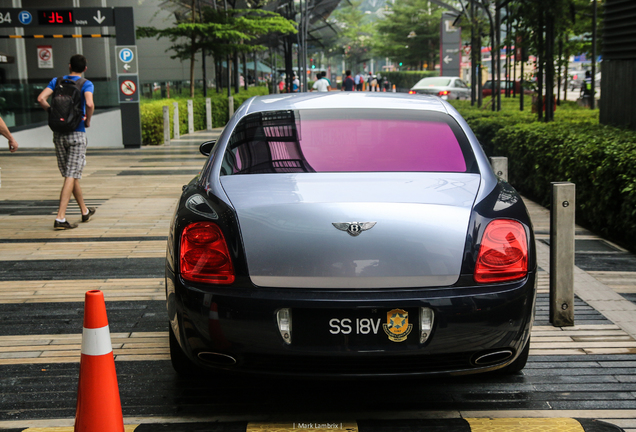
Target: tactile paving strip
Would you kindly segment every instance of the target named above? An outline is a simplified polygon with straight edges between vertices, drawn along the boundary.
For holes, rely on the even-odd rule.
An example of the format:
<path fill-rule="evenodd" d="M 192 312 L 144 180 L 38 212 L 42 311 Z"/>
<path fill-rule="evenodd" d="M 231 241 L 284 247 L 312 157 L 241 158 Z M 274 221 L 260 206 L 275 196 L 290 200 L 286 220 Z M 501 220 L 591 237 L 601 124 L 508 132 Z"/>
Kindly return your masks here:
<path fill-rule="evenodd" d="M 569 418 L 469 418 L 465 418 L 471 428 L 471 432 L 549 432 L 553 431 L 558 432 L 585 432 L 585 430 L 577 420 Z"/>

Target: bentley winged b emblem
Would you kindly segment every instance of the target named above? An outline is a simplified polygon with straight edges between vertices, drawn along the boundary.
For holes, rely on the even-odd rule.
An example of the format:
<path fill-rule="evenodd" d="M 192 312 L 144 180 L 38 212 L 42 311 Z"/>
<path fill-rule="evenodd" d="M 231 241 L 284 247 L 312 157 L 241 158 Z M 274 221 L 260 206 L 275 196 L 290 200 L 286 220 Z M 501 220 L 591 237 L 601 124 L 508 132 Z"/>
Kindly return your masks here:
<path fill-rule="evenodd" d="M 362 232 L 370 229 L 375 226 L 377 222 L 345 222 L 343 223 L 331 223 L 334 227 L 340 230 L 345 231 L 352 236 L 358 236 Z"/>

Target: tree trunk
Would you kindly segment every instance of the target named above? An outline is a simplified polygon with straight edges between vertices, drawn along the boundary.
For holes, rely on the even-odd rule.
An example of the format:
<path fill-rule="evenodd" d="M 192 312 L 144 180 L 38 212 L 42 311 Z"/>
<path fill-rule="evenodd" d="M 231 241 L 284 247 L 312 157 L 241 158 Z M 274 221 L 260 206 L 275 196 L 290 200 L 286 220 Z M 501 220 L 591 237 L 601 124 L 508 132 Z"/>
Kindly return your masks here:
<path fill-rule="evenodd" d="M 546 10 L 546 33 L 545 56 L 546 80 L 545 122 L 553 121 L 554 113 L 554 77 L 555 73 L 554 62 L 554 54 L 555 32 L 554 17 L 551 10 Z"/>
<path fill-rule="evenodd" d="M 190 64 L 190 97 L 193 98 L 194 96 L 194 91 L 195 85 L 194 83 L 195 53 L 193 49 L 191 53 Z M 191 40 L 191 41 L 194 46 L 195 40 L 194 36 Z"/>
<path fill-rule="evenodd" d="M 215 56 L 214 60 L 215 66 L 215 72 L 216 88 L 216 92 L 219 93 L 222 91 L 222 70 L 221 63 Z"/>
<path fill-rule="evenodd" d="M 192 35 L 190 40 L 191 46 L 190 70 L 190 97 L 193 98 L 194 96 L 194 77 L 195 57 L 196 53 L 195 49 L 196 41 L 196 36 Z M 193 24 L 196 23 L 195 0 L 192 0 L 191 6 L 192 22 Z"/>
<path fill-rule="evenodd" d="M 243 66 L 244 86 L 244 90 L 247 90 L 248 88 L 248 78 L 247 69 L 247 58 L 246 53 L 243 53 L 242 56 Z"/>
<path fill-rule="evenodd" d="M 258 63 L 256 50 L 253 53 L 254 77 L 253 75 L 254 81 L 254 87 L 258 86 L 258 72 L 257 63 Z M 271 58 L 271 53 L 272 51 L 270 46 L 269 50 L 270 56 L 270 60 Z M 271 59 L 270 62 L 271 64 Z"/>
<path fill-rule="evenodd" d="M 239 79 L 240 73 L 238 65 L 238 52 L 234 52 L 233 58 L 234 76 L 234 88 L 235 94 L 238 94 L 240 89 L 240 84 Z"/>
<path fill-rule="evenodd" d="M 541 121 L 543 120 L 543 89 L 544 67 L 544 39 L 543 35 L 544 27 L 544 12 L 542 11 L 540 15 L 537 36 L 538 60 L 537 58 L 538 67 L 537 80 L 538 84 L 537 105 L 537 112 L 538 120 Z"/>

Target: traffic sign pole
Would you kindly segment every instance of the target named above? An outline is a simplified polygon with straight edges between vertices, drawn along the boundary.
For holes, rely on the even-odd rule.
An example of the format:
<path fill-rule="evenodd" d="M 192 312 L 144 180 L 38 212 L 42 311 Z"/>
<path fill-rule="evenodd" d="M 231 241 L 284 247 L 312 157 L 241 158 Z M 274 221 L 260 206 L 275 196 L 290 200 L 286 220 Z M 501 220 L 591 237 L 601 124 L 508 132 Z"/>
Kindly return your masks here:
<path fill-rule="evenodd" d="M 139 96 L 140 92 L 137 71 L 136 38 L 133 11 L 133 7 L 119 7 L 113 9 L 115 22 L 117 62 L 118 66 L 117 71 L 118 77 L 122 133 L 124 148 L 140 148 L 142 143 L 140 110 L 139 105 Z M 133 83 L 136 88 L 133 93 L 129 82 Z M 121 89 L 125 81 L 129 81 L 124 86 L 124 90 Z M 123 70 L 119 67 L 121 60 Z M 124 67 L 127 63 L 131 68 Z M 134 71 L 130 72 L 134 66 Z M 125 73 L 120 73 L 121 69 Z M 126 98 L 130 100 L 121 100 Z"/>
<path fill-rule="evenodd" d="M 455 14 L 448 12 L 443 12 L 441 20 L 441 27 L 440 32 L 441 40 L 440 47 L 441 45 L 440 60 L 441 76 L 460 76 L 461 62 L 461 28 L 451 25 L 457 18 Z"/>

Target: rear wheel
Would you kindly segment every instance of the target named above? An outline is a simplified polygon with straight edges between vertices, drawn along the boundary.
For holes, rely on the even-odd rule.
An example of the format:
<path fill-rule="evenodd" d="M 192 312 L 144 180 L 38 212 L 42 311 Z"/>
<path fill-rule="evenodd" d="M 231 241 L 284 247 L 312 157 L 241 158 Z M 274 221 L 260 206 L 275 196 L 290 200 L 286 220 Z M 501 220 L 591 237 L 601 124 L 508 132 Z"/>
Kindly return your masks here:
<path fill-rule="evenodd" d="M 525 366 L 527 362 L 529 356 L 530 344 L 530 337 L 517 359 L 507 366 L 503 368 L 498 370 L 499 373 L 506 375 L 514 374 L 520 372 Z"/>
<path fill-rule="evenodd" d="M 174 333 L 171 325 L 169 323 L 169 347 L 172 366 L 177 373 L 182 376 L 192 376 L 198 371 L 198 367 L 188 358 L 181 348 Z"/>

